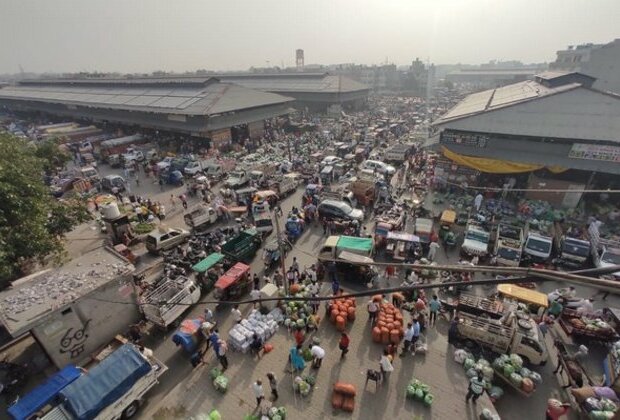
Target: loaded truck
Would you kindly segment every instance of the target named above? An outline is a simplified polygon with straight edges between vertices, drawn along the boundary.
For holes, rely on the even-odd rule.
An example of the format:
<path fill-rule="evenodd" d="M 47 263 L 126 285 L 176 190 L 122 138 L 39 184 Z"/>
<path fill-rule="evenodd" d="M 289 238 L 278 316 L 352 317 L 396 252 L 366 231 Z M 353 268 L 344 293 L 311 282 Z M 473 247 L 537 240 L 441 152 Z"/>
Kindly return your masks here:
<path fill-rule="evenodd" d="M 555 222 L 553 226 L 554 248 L 556 252 L 556 258 L 553 262 L 558 265 L 577 269 L 584 266 L 591 255 L 592 244 L 586 234 L 582 237 L 571 234 L 571 230 L 565 231 L 562 224 Z"/>
<path fill-rule="evenodd" d="M 518 267 L 520 263 L 523 244 L 523 229 L 520 227 L 501 223 L 497 225 L 496 239 L 493 254 L 494 254 L 496 264 L 500 266 L 507 266 Z"/>
<path fill-rule="evenodd" d="M 250 178 L 245 170 L 239 170 L 235 171 L 232 171 L 224 183 L 224 186 L 233 190 L 241 188 L 247 184 L 248 184 Z"/>
<path fill-rule="evenodd" d="M 498 354 L 515 353 L 522 357 L 524 361 L 536 365 L 544 365 L 548 359 L 548 355 L 544 338 L 533 318 L 519 319 L 513 316 L 506 317 L 506 321 L 491 319 L 484 315 L 478 316 L 470 313 L 459 311 L 458 316 L 459 320 L 457 329 L 458 337 L 463 340 L 470 340 Z"/>
<path fill-rule="evenodd" d="M 121 155 L 125 153 L 132 145 L 142 144 L 147 142 L 146 138 L 139 134 L 128 136 L 106 140 L 100 143 L 100 154 L 102 159 L 107 160 L 108 156 L 115 155 Z"/>
<path fill-rule="evenodd" d="M 374 249 L 374 243 L 372 238 L 364 238 L 345 236 L 329 236 L 326 240 L 323 246 L 319 252 L 319 260 L 329 261 L 339 259 L 356 259 L 356 255 L 362 261 L 367 258 L 371 263 Z"/>
<path fill-rule="evenodd" d="M 218 212 L 214 208 L 208 207 L 200 204 L 190 209 L 184 216 L 184 220 L 187 226 L 194 230 L 199 230 L 209 225 L 213 224 L 218 221 L 219 216 Z"/>
<path fill-rule="evenodd" d="M 174 324 L 181 315 L 189 308 L 200 300 L 201 292 L 195 281 L 184 276 L 180 276 L 174 279 L 168 278 L 162 282 L 153 290 L 145 294 L 141 297 L 143 313 L 146 319 L 162 329 L 167 329 L 170 325 Z"/>
<path fill-rule="evenodd" d="M 239 232 L 239 234 L 223 244 L 221 247 L 221 253 L 235 261 L 249 261 L 255 255 L 261 244 L 261 236 L 256 229 L 247 229 L 247 230 Z"/>
<path fill-rule="evenodd" d="M 14 420 L 40 419 L 45 420 L 110 420 L 130 418 L 135 416 L 146 393 L 158 384 L 158 379 L 167 369 L 166 365 L 153 357 L 145 357 L 134 344 L 125 343 L 114 350 L 110 347 L 103 350 L 91 364 L 85 366 L 88 370 L 87 372 L 73 365 L 68 366 L 21 398 L 7 410 L 10 417 Z"/>

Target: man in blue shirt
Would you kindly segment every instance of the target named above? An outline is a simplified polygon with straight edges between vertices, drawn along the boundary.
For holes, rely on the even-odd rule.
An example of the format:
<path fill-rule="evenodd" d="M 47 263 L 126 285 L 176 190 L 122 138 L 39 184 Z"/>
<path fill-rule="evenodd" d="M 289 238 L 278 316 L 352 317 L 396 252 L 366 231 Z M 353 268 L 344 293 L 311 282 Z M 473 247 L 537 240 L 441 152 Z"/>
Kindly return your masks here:
<path fill-rule="evenodd" d="M 415 352 L 415 345 L 419 338 L 420 334 L 420 325 L 417 318 L 414 318 L 413 323 L 413 334 L 412 341 L 411 343 L 413 347 L 413 351 Z"/>
<path fill-rule="evenodd" d="M 441 307 L 441 305 L 438 299 L 437 295 L 433 295 L 433 297 L 429 304 L 430 315 L 429 318 L 429 326 L 431 325 L 435 325 L 436 321 L 437 315 Z"/>

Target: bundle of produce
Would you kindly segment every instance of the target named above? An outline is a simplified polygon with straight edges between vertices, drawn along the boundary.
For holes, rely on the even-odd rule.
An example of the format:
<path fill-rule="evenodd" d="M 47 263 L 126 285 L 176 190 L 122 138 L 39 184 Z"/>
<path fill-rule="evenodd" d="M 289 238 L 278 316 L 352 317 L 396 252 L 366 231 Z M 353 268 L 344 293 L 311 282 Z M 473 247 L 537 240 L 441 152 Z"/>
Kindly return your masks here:
<path fill-rule="evenodd" d="M 354 385 L 346 383 L 336 382 L 338 383 L 334 384 L 332 396 L 332 404 L 333 408 L 337 409 L 341 409 L 348 412 L 354 412 L 356 390 Z"/>
<path fill-rule="evenodd" d="M 249 350 L 254 334 L 258 335 L 264 343 L 275 334 L 278 328 L 278 323 L 272 314 L 263 315 L 257 310 L 253 310 L 250 314 L 247 319 L 243 319 L 240 323 L 234 325 L 229 332 L 229 338 L 228 343 L 233 350 L 239 351 L 245 353 Z"/>
<path fill-rule="evenodd" d="M 430 388 L 429 386 L 414 378 L 408 385 L 406 389 L 406 398 L 416 399 L 421 401 L 428 406 L 432 405 L 434 400 L 434 396 L 430 392 Z"/>
<path fill-rule="evenodd" d="M 312 388 L 312 385 L 311 385 L 299 376 L 294 379 L 294 388 L 296 392 L 301 393 L 299 394 L 305 397 L 305 396 L 309 395 L 310 392 Z"/>
<path fill-rule="evenodd" d="M 308 301 L 289 301 L 284 304 L 284 325 L 288 328 L 294 329 L 297 328 L 305 328 L 306 324 L 310 323 L 317 327 L 320 321 L 320 316 L 316 315 L 312 315 L 312 309 Z M 310 293 L 304 289 L 304 286 L 297 284 L 290 286 L 298 286 L 293 290 L 302 290 L 296 294 L 291 291 L 291 295 L 298 297 L 310 297 Z"/>
<path fill-rule="evenodd" d="M 284 407 L 271 407 L 269 411 L 268 417 L 272 420 L 284 420 L 286 417 L 286 408 Z"/>
<path fill-rule="evenodd" d="M 229 380 L 226 376 L 222 375 L 220 375 L 213 381 L 214 387 L 219 391 L 223 393 L 227 391 Z"/>
<path fill-rule="evenodd" d="M 582 404 L 588 414 L 589 418 L 597 420 L 609 419 L 616 418 L 614 417 L 618 409 L 618 404 L 610 399 L 602 397 L 594 396 L 586 399 Z"/>
<path fill-rule="evenodd" d="M 331 305 L 330 320 L 336 327 L 338 331 L 344 331 L 346 327 L 348 321 L 355 321 L 356 302 L 354 298 L 339 298 L 331 301 Z"/>
<path fill-rule="evenodd" d="M 385 344 L 398 344 L 404 335 L 403 320 L 403 316 L 400 310 L 390 303 L 382 303 L 381 302 L 376 324 L 372 331 L 372 338 L 374 342 Z M 382 299 L 381 295 L 375 295 L 372 299 L 380 303 Z"/>

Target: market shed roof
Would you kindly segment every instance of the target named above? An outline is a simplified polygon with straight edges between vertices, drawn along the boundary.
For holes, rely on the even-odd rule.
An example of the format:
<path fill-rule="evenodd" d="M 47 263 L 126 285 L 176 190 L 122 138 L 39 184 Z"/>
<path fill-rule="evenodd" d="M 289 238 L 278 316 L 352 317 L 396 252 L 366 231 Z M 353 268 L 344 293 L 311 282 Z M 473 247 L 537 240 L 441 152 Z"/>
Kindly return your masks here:
<path fill-rule="evenodd" d="M 234 84 L 221 82 L 215 77 L 145 77 L 116 79 L 109 78 L 89 79 L 44 79 L 23 81 L 18 85 L 0 89 L 0 99 L 18 100 L 62 104 L 95 108 L 147 112 L 165 114 L 198 115 L 210 115 L 289 102 L 294 99 L 272 93 L 259 91 Z"/>
<path fill-rule="evenodd" d="M 223 74 L 215 76 L 220 80 L 237 84 L 249 88 L 266 91 L 283 93 L 290 92 L 321 93 L 340 93 L 364 91 L 368 91 L 369 87 L 361 83 L 344 76 L 338 75 L 331 75 L 327 73 L 280 73 L 278 74 Z"/>
<path fill-rule="evenodd" d="M 105 284 L 116 279 L 119 275 L 131 273 L 134 268 L 128 261 L 108 248 L 101 248 L 69 261 L 60 268 L 42 271 L 14 282 L 12 287 L 0 293 L 0 319 L 7 330 L 14 336 L 20 335 L 34 326 L 48 314 L 73 302 Z"/>

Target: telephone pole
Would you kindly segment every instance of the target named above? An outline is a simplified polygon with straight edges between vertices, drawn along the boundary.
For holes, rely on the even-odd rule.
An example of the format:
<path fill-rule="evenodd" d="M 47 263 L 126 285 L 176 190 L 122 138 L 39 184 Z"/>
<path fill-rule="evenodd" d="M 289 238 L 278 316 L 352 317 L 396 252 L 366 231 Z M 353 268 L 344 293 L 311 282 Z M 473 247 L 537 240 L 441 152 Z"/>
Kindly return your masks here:
<path fill-rule="evenodd" d="M 274 210 L 275 228 L 277 237 L 278 247 L 280 254 L 281 265 L 285 295 L 288 296 L 289 292 L 288 285 L 288 280 L 286 276 L 285 254 L 283 245 L 281 237 L 280 227 L 279 223 L 278 212 Z"/>

